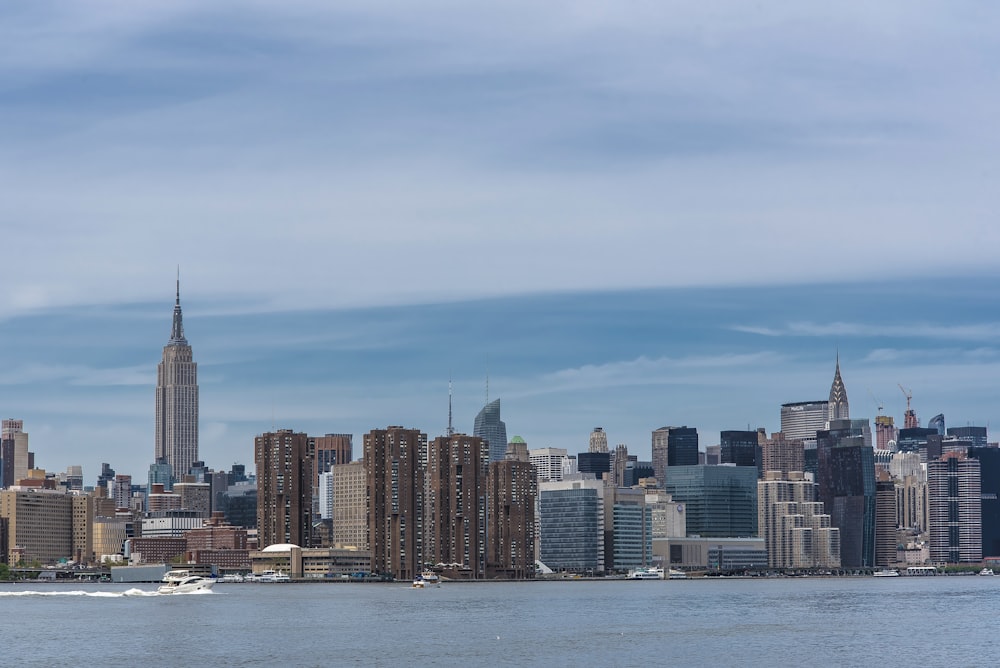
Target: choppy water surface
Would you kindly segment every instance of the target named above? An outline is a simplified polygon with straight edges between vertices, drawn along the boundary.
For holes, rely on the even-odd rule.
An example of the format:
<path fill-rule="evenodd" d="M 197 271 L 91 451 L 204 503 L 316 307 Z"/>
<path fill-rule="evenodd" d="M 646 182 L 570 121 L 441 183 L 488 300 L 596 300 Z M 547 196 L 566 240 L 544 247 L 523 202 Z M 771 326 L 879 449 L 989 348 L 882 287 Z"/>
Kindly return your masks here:
<path fill-rule="evenodd" d="M 417 591 L 404 584 L 217 584 L 213 592 L 187 595 L 156 595 L 154 585 L 0 584 L 0 661 L 5 665 L 91 665 L 236 666 L 425 665 L 448 666 L 511 665 L 567 666 L 712 665 L 717 666 L 824 665 L 990 666 L 999 664 L 1000 577 L 891 578 L 609 582 L 496 583 L 452 584 Z"/>

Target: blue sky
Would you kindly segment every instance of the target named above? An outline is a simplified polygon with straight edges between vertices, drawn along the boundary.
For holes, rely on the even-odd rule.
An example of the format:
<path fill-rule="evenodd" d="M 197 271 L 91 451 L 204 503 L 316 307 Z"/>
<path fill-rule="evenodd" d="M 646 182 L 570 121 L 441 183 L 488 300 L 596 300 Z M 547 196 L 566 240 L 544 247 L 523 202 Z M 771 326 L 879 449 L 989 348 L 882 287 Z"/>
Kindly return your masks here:
<path fill-rule="evenodd" d="M 711 3 L 509 2 L 486 7 L 454 3 L 121 2 L 7 2 L 0 10 L 0 220 L 4 255 L 0 297 L 0 414 L 24 418 L 40 466 L 55 471 L 80 462 L 89 485 L 101 461 L 140 476 L 151 458 L 155 365 L 168 335 L 175 267 L 181 265 L 187 334 L 201 368 L 202 457 L 216 468 L 252 458 L 252 436 L 274 425 L 314 432 L 355 432 L 399 422 L 437 435 L 445 428 L 448 376 L 454 377 L 456 426 L 468 429 L 484 398 L 487 369 L 509 430 L 536 444 L 581 449 L 593 425 L 646 457 L 650 429 L 679 422 L 699 427 L 706 445 L 720 429 L 759 425 L 776 430 L 778 403 L 826 396 L 838 345 L 854 414 L 873 415 L 876 395 L 898 419 L 904 403 L 896 382 L 911 388 L 921 417 L 944 411 L 950 424 L 988 423 L 996 410 L 998 131 L 998 10 L 984 3 Z"/>

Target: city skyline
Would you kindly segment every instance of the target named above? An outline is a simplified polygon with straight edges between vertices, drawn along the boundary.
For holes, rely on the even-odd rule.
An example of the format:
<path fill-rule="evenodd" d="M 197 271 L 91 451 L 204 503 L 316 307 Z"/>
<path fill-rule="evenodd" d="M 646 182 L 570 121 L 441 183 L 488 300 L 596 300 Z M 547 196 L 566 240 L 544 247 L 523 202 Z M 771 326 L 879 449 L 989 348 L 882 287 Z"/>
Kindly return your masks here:
<path fill-rule="evenodd" d="M 907 391 L 922 421 L 943 412 L 950 427 L 1000 421 L 1000 312 L 995 175 L 1000 136 L 990 132 L 1000 90 L 994 84 L 1000 9 L 963 0 L 940 7 L 900 3 L 639 4 L 505 3 L 501 6 L 405 5 L 358 3 L 142 3 L 125 6 L 72 1 L 5 8 L 4 106 L 0 152 L 4 260 L 0 294 L 0 416 L 23 420 L 38 466 L 57 473 L 79 463 L 90 486 L 105 463 L 141 482 L 151 461 L 157 357 L 169 325 L 165 280 L 179 263 L 185 274 L 185 326 L 197 346 L 201 459 L 215 469 L 252 463 L 254 436 L 276 429 L 360 435 L 395 423 L 438 436 L 448 428 L 449 379 L 453 379 L 454 427 L 471 434 L 487 375 L 512 439 L 584 453 L 594 426 L 647 460 L 651 431 L 666 424 L 696 427 L 704 448 L 724 430 L 778 429 L 780 404 L 827 398 L 837 350 L 853 416 L 875 418 L 878 404 L 900 424 Z"/>
<path fill-rule="evenodd" d="M 913 335 L 903 336 L 900 325 L 857 324 L 805 325 L 786 320 L 787 314 L 820 316 L 834 298 L 854 305 L 856 291 L 875 296 L 876 300 L 899 299 L 904 311 L 907 285 L 814 287 L 799 303 L 788 303 L 796 289 L 746 288 L 734 308 L 731 290 L 643 291 L 638 293 L 563 295 L 411 308 L 299 314 L 289 329 L 265 317 L 249 319 L 207 314 L 192 289 L 185 326 L 197 332 L 202 407 L 201 456 L 211 468 L 226 469 L 235 461 L 252 466 L 252 438 L 275 427 L 311 433 L 362 433 L 398 422 L 436 437 L 447 432 L 449 378 L 435 371 L 453 366 L 456 355 L 474 370 L 453 375 L 455 430 L 471 434 L 474 414 L 481 408 L 485 374 L 478 376 L 479 350 L 456 350 L 458 342 L 490 330 L 496 322 L 480 319 L 483 313 L 518 321 L 518 343 L 483 335 L 481 348 L 490 348 L 491 395 L 502 399 L 509 437 L 524 436 L 529 448 L 564 447 L 572 454 L 587 451 L 592 428 L 603 425 L 610 446 L 624 443 L 643 460 L 649 460 L 650 432 L 666 423 L 697 427 L 702 447 L 717 443 L 719 431 L 762 426 L 769 432 L 779 431 L 781 403 L 823 399 L 829 392 L 838 346 L 845 388 L 854 397 L 852 415 L 874 418 L 879 404 L 901 424 L 906 400 L 897 383 L 914 390 L 914 407 L 923 422 L 943 411 L 949 426 L 990 425 L 998 354 L 987 346 L 993 331 L 988 319 L 994 299 L 970 290 L 941 311 L 941 324 L 912 325 Z M 0 411 L 23 420 L 38 466 L 54 473 L 82 463 L 86 485 L 92 484 L 102 462 L 144 481 L 152 445 L 150 392 L 156 382 L 156 349 L 171 321 L 162 304 L 148 307 L 74 314 L 75 330 L 91 334 L 55 351 L 47 345 L 64 325 L 62 318 L 40 319 L 27 331 L 0 321 L 5 353 L 21 359 L 62 355 L 76 365 L 88 358 L 95 367 L 112 354 L 131 363 L 125 367 L 72 369 L 28 378 L 8 364 Z M 605 328 L 594 328 L 592 337 L 580 337 L 581 322 L 592 321 L 595 308 L 612 314 Z M 332 319 L 343 328 L 329 337 L 302 338 L 301 329 L 315 330 Z M 664 308 L 686 323 L 675 337 L 664 336 Z M 781 326 L 806 332 L 779 336 L 746 330 Z M 630 333 L 628 340 L 608 339 L 606 329 L 621 327 Z M 480 323 L 456 332 L 449 322 Z M 94 434 L 91 421 L 97 414 L 105 428 Z M 909 300 L 922 301 L 926 292 L 919 290 Z M 400 383 L 382 382 L 395 373 Z M 525 326 L 543 313 L 538 326 Z M 556 313 L 563 324 L 552 329 Z M 887 349 L 886 338 L 900 344 Z"/>

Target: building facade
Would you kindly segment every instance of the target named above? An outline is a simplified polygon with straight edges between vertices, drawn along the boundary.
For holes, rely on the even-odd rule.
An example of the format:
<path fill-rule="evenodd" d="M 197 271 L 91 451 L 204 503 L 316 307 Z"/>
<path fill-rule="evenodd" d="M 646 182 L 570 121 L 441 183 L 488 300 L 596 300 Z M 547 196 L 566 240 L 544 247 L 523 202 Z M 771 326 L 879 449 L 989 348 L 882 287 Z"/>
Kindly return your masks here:
<path fill-rule="evenodd" d="M 366 470 L 368 540 L 371 556 L 371 571 L 378 574 L 386 574 L 400 580 L 409 580 L 422 571 L 424 560 L 424 476 L 423 455 L 427 448 L 427 436 L 416 430 L 394 425 L 383 429 L 371 431 L 364 436 L 364 459 Z"/>
<path fill-rule="evenodd" d="M 503 461 L 508 441 L 505 423 L 500 418 L 500 398 L 486 404 L 475 417 L 473 435 L 482 439 L 488 445 L 489 461 Z"/>
<path fill-rule="evenodd" d="M 757 535 L 757 467 L 695 465 L 691 466 L 668 466 L 665 490 L 675 502 L 684 503 L 688 536 L 715 537 L 748 537 Z"/>
<path fill-rule="evenodd" d="M 187 473 L 193 462 L 198 461 L 199 403 L 199 390 L 197 380 L 197 365 L 193 360 L 192 349 L 184 335 L 178 281 L 171 336 L 163 351 L 162 361 L 158 365 L 157 377 L 155 422 L 156 426 L 154 460 L 163 459 L 172 466 L 173 474 L 179 478 Z"/>
<path fill-rule="evenodd" d="M 541 563 L 554 571 L 593 574 L 603 573 L 605 569 L 604 556 L 604 518 L 603 501 L 604 485 L 600 480 L 582 479 L 542 482 L 539 486 L 539 554 Z"/>
<path fill-rule="evenodd" d="M 981 472 L 980 460 L 953 453 L 927 463 L 930 534 L 930 558 L 935 563 L 979 563 L 982 559 Z"/>
<path fill-rule="evenodd" d="M 256 436 L 254 443 L 255 459 L 257 474 L 257 526 L 260 544 L 263 548 L 273 544 L 291 544 L 311 546 L 313 520 L 312 503 L 313 459 L 309 437 L 304 433 L 284 429 Z"/>
<path fill-rule="evenodd" d="M 435 438 L 428 446 L 428 459 L 426 473 L 426 495 L 424 503 L 424 560 L 429 563 L 459 564 L 459 573 L 470 579 L 483 579 L 486 573 L 486 513 L 487 467 L 491 462 L 483 438 L 462 434 Z"/>
<path fill-rule="evenodd" d="M 537 474 L 534 466 L 527 461 L 511 458 L 503 461 L 490 463 L 487 476 L 487 578 L 526 579 L 534 577 L 535 546 L 535 509 L 538 492 Z"/>

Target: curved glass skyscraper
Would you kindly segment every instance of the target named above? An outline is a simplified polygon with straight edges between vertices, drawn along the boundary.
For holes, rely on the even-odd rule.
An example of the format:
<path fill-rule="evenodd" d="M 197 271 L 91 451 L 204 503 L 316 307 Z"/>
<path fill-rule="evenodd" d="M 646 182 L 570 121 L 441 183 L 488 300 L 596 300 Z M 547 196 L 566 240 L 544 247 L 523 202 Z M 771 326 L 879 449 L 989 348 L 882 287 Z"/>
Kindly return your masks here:
<path fill-rule="evenodd" d="M 481 438 L 488 443 L 489 462 L 504 460 L 507 444 L 506 425 L 500 418 L 500 400 L 498 399 L 486 404 L 475 418 L 473 435 Z"/>

